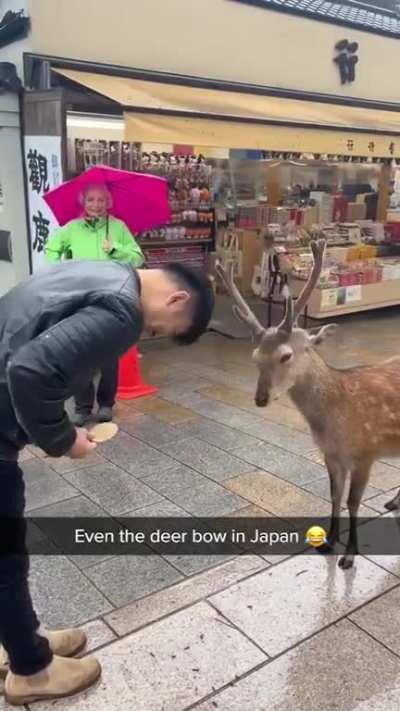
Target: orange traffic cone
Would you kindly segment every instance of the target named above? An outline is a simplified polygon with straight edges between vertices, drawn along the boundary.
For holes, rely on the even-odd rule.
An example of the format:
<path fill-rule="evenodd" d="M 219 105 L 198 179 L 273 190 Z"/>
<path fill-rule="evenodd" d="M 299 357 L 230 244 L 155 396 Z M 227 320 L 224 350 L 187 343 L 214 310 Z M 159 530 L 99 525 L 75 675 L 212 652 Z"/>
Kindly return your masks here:
<path fill-rule="evenodd" d="M 139 365 L 139 359 L 136 345 L 130 349 L 119 361 L 119 374 L 117 395 L 117 399 L 124 400 L 132 399 L 143 396 L 152 394 L 157 392 L 158 388 L 147 384 L 142 381 Z"/>

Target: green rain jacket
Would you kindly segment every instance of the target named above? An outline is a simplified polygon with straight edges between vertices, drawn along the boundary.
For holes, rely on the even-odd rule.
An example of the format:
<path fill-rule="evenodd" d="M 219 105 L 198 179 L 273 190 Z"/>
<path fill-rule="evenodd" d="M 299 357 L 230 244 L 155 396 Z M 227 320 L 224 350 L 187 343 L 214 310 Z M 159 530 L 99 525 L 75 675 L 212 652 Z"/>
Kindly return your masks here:
<path fill-rule="evenodd" d="M 124 222 L 109 215 L 93 224 L 83 218 L 73 220 L 55 231 L 45 245 L 45 254 L 48 262 L 57 262 L 64 258 L 71 258 L 75 260 L 111 260 L 130 263 L 135 267 L 141 267 L 144 262 L 144 254 Z M 103 243 L 108 233 L 108 238 L 112 243 L 113 249 L 110 253 L 106 253 L 103 248 Z"/>

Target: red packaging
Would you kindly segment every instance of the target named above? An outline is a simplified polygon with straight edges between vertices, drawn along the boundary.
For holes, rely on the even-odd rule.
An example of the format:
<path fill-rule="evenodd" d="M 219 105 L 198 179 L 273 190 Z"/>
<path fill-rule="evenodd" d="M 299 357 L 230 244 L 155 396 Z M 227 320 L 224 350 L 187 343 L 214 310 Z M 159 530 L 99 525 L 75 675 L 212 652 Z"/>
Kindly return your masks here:
<path fill-rule="evenodd" d="M 345 222 L 347 218 L 347 202 L 343 195 L 338 193 L 333 196 L 334 197 L 333 210 L 333 222 Z"/>
<path fill-rule="evenodd" d="M 395 242 L 399 242 L 400 240 L 400 222 L 389 222 L 385 224 L 385 229 L 388 234 L 389 234 L 390 240 L 390 241 Z"/>

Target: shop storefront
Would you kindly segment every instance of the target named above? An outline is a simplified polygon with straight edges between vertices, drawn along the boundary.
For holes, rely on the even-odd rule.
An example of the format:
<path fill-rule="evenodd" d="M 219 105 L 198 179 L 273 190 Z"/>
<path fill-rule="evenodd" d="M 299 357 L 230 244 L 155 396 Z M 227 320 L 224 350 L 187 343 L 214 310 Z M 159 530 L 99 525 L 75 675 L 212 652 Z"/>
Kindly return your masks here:
<path fill-rule="evenodd" d="M 173 221 L 139 237 L 150 267 L 170 260 L 181 260 L 212 271 L 215 254 L 235 259 L 242 290 L 266 297 L 271 278 L 263 259 L 265 243 L 273 243 L 280 270 L 298 281 L 307 276 L 310 257 L 307 244 L 314 235 L 323 233 L 329 246 L 323 278 L 310 306 L 310 315 L 318 318 L 400 302 L 400 271 L 397 265 L 398 212 L 394 195 L 391 199 L 397 164 L 400 160 L 400 112 L 232 92 L 55 68 L 54 81 L 58 84 L 60 117 L 65 124 L 61 136 L 28 137 L 25 149 L 47 157 L 49 179 L 55 179 L 57 165 L 63 166 L 64 180 L 94 164 L 103 163 L 130 170 L 138 170 L 165 176 L 169 183 Z M 34 235 L 33 262 L 38 264 L 45 237 L 52 227 L 52 217 L 41 212 L 43 233 Z M 66 110 L 72 86 L 75 104 L 91 101 L 91 111 Z M 95 103 L 98 96 L 113 103 L 116 114 L 100 116 L 102 108 Z M 38 221 L 32 212 L 32 227 L 37 233 Z"/>
<path fill-rule="evenodd" d="M 257 3 L 265 9 L 255 8 L 251 3 L 217 0 L 209 17 L 210 50 L 200 57 L 192 26 L 187 29 L 194 47 L 191 54 L 187 35 L 182 38 L 180 72 L 170 51 L 178 39 L 178 16 L 182 20 L 183 5 L 174 0 L 164 21 L 171 31 L 169 46 L 154 19 L 154 37 L 148 34 L 149 10 L 130 10 L 147 41 L 138 33 L 131 55 L 146 58 L 145 69 L 130 69 L 120 47 L 110 46 L 110 59 L 119 60 L 120 66 L 98 61 L 97 44 L 105 30 L 98 15 L 93 18 L 98 33 L 77 58 L 74 47 L 82 28 L 76 26 L 76 34 L 61 34 L 58 25 L 53 38 L 44 34 L 36 46 L 47 54 L 33 53 L 25 57 L 26 82 L 35 90 L 27 94 L 25 106 L 26 160 L 29 175 L 28 151 L 45 160 L 49 184 L 65 179 L 96 163 L 159 174 L 168 178 L 173 221 L 139 237 L 149 265 L 178 258 L 212 271 L 215 255 L 235 259 L 238 279 L 244 292 L 267 296 L 272 278 L 264 255 L 266 244 L 272 251 L 281 276 L 289 275 L 296 290 L 309 270 L 308 242 L 321 232 L 327 238 L 328 252 L 320 289 L 315 290 L 309 312 L 316 318 L 400 303 L 400 265 L 397 261 L 398 211 L 396 166 L 400 161 L 400 112 L 386 68 L 379 67 L 380 84 L 364 81 L 377 75 L 372 53 L 385 45 L 387 61 L 392 62 L 400 33 L 393 19 L 390 32 L 379 32 L 370 27 L 346 30 L 354 41 L 341 39 L 344 27 L 268 11 L 274 3 Z M 220 26 L 224 9 L 238 33 L 246 27 L 257 37 L 261 27 L 275 27 L 262 70 L 260 48 L 256 42 L 246 84 L 236 51 L 237 81 L 227 57 L 232 55 L 226 34 L 219 34 L 219 53 L 212 65 L 216 27 Z M 37 207 L 30 185 L 32 262 L 40 264 L 44 241 L 53 227 L 52 216 Z M 285 30 L 288 43 L 298 35 L 298 62 L 290 51 L 278 68 L 269 48 Z M 357 51 L 362 59 L 353 62 L 353 78 L 341 66 L 344 54 Z M 50 54 L 54 40 L 61 42 L 65 59 Z M 314 72 L 310 73 L 310 38 L 315 35 Z M 158 59 L 149 57 L 149 39 L 157 40 Z M 251 40 L 247 35 L 242 58 L 248 63 Z M 38 9 L 32 13 L 37 25 L 45 18 Z M 312 83 L 317 76 L 322 90 L 318 91 Z M 303 66 L 301 79 L 296 65 Z M 273 88 L 271 78 L 281 83 Z"/>

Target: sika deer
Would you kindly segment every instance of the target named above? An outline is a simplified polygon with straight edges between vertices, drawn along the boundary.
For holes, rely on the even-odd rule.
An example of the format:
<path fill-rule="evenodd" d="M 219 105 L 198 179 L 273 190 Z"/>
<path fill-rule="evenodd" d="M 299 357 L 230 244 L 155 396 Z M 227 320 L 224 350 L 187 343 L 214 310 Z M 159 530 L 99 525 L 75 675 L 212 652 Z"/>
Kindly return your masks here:
<path fill-rule="evenodd" d="M 219 265 L 216 269 L 235 302 L 233 309 L 237 317 L 249 326 L 257 343 L 253 356 L 259 372 L 255 403 L 262 408 L 281 394 L 287 392 L 308 423 L 315 441 L 323 453 L 330 479 L 332 507 L 331 525 L 326 550 L 331 550 L 338 539 L 340 510 L 346 476 L 350 473 L 351 480 L 348 501 L 350 528 L 345 554 L 338 562 L 342 568 L 351 568 L 357 549 L 357 514 L 362 496 L 368 481 L 372 464 L 377 459 L 389 456 L 400 456 L 400 357 L 395 357 L 378 365 L 338 370 L 326 364 L 314 349 L 336 326 L 332 324 L 324 326 L 313 333 L 298 327 L 297 320 L 318 280 L 322 267 L 325 243 L 322 239 L 311 243 L 314 260 L 312 272 L 294 306 L 290 293 L 286 294 L 286 312 L 283 320 L 277 327 L 264 329 L 237 289 L 232 276 Z M 396 497 L 385 505 L 389 509 L 400 509 L 400 490 Z"/>

